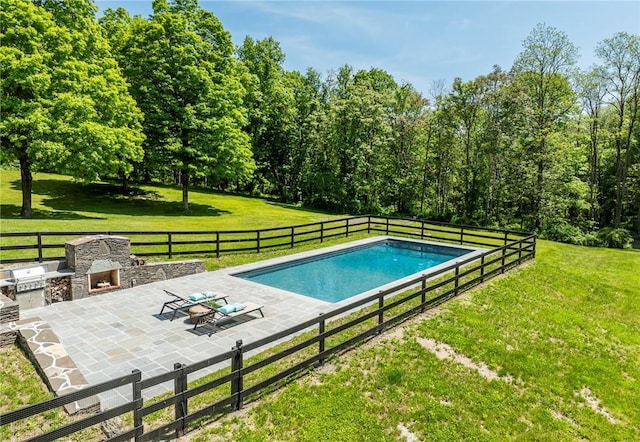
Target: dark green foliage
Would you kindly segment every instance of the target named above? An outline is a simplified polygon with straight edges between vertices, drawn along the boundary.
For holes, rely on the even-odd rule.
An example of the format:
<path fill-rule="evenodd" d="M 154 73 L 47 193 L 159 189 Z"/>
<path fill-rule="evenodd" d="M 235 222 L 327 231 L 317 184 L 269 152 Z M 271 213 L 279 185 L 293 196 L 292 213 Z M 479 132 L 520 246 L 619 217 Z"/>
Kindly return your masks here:
<path fill-rule="evenodd" d="M 601 246 L 602 244 L 598 234 L 590 233 L 586 233 L 579 228 L 563 220 L 552 224 L 544 231 L 543 238 L 551 240 L 571 244 L 589 246 Z"/>
<path fill-rule="evenodd" d="M 221 22 L 195 0 L 155 0 L 151 17 L 130 16 L 126 9 L 106 10 L 96 27 L 94 6 L 89 0 L 49 1 L 6 0 L 2 9 L 3 117 L 0 123 L 2 163 L 21 164 L 24 195 L 30 195 L 31 169 L 64 172 L 86 181 L 107 177 L 145 181 L 182 184 L 184 211 L 189 210 L 188 195 L 190 185 L 268 195 L 282 201 L 342 212 L 414 215 L 439 220 L 533 230 L 547 237 L 576 244 L 599 244 L 595 235 L 582 233 L 608 226 L 621 227 L 640 234 L 640 36 L 621 33 L 598 44 L 596 54 L 603 64 L 572 78 L 577 51 L 562 31 L 540 23 L 523 42 L 523 49 L 508 72 L 497 66 L 488 74 L 469 81 L 457 78 L 449 85 L 435 81 L 428 98 L 407 83 L 399 84 L 389 73 L 377 68 L 357 71 L 347 64 L 323 77 L 311 68 L 305 74 L 284 70 L 285 53 L 271 36 L 258 41 L 248 36 L 237 50 Z M 25 197 L 25 215 L 30 201 Z"/>
<path fill-rule="evenodd" d="M 176 174 L 183 189 L 183 209 L 188 212 L 188 189 L 194 177 L 209 177 L 213 182 L 228 181 L 243 183 L 248 179 L 254 168 L 247 136 L 241 129 L 246 117 L 242 102 L 245 92 L 242 83 L 243 71 L 233 56 L 233 46 L 230 36 L 212 13 L 200 8 L 197 1 L 176 1 L 154 1 L 154 14 L 148 19 L 129 17 L 125 10 L 107 11 L 102 21 L 105 32 L 110 33 L 122 69 L 131 85 L 131 91 L 145 115 L 144 128 L 146 136 L 144 168 L 149 175 Z"/>
<path fill-rule="evenodd" d="M 621 228 L 614 228 L 608 227 L 603 229 L 598 232 L 597 236 L 599 240 L 605 247 L 612 248 L 618 248 L 620 249 L 627 248 L 631 245 L 632 237 L 628 230 Z"/>
<path fill-rule="evenodd" d="M 3 73 L 0 79 L 2 102 L 2 118 L 0 122 L 0 162 L 20 163 L 23 198 L 21 213 L 22 217 L 31 217 L 31 195 L 32 171 L 43 170 L 63 172 L 85 181 L 93 181 L 106 174 L 119 174 L 126 176 L 132 169 L 131 163 L 142 158 L 141 113 L 127 90 L 127 86 L 95 19 L 95 7 L 90 0 L 77 0 L 64 2 L 48 1 L 33 2 L 25 0 L 5 0 L 0 9 L 0 59 Z"/>
<path fill-rule="evenodd" d="M 545 230 L 544 238 L 551 240 L 571 244 L 584 245 L 585 235 L 578 227 L 570 225 L 569 223 L 563 221 L 554 224 Z"/>

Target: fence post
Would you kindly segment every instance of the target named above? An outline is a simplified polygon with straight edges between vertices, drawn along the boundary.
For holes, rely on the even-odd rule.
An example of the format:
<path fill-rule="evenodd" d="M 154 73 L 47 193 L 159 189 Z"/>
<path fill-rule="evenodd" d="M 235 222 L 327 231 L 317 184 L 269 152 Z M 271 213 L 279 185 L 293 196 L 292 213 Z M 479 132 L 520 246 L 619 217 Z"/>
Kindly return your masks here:
<path fill-rule="evenodd" d="M 172 234 L 170 233 L 168 233 L 168 256 L 170 260 L 172 257 Z"/>
<path fill-rule="evenodd" d="M 481 283 L 484 282 L 485 264 L 485 255 L 484 253 L 481 257 L 480 276 L 480 281 Z"/>
<path fill-rule="evenodd" d="M 424 220 L 421 220 L 421 239 L 424 239 Z"/>
<path fill-rule="evenodd" d="M 367 234 L 370 234 L 371 226 L 371 215 L 368 215 L 367 230 Z"/>
<path fill-rule="evenodd" d="M 220 241 L 219 236 L 220 236 L 219 232 L 216 232 L 216 258 L 219 258 L 220 256 Z"/>
<path fill-rule="evenodd" d="M 347 217 L 346 222 L 346 235 L 344 236 L 348 237 L 349 235 L 349 220 Z"/>
<path fill-rule="evenodd" d="M 232 409 L 236 411 L 241 409 L 243 405 L 242 391 L 243 389 L 243 377 L 241 370 L 243 367 L 243 352 L 242 348 L 243 344 L 243 340 L 237 340 L 236 345 L 233 349 L 235 353 L 232 359 L 231 370 L 234 376 L 231 382 L 231 395 L 238 395 Z"/>
<path fill-rule="evenodd" d="M 532 239 L 532 259 L 535 259 L 536 254 L 537 236 L 538 235 L 534 235 Z"/>
<path fill-rule="evenodd" d="M 42 263 L 43 261 L 42 239 L 42 235 L 39 231 L 37 234 L 38 258 L 38 261 Z"/>
<path fill-rule="evenodd" d="M 460 266 L 458 263 L 455 268 L 455 272 L 454 289 L 454 296 L 458 296 L 459 292 L 459 278 Z"/>
<path fill-rule="evenodd" d="M 140 411 L 143 405 L 142 392 L 141 383 L 140 385 L 141 377 L 141 372 L 139 369 L 135 369 L 131 372 L 137 375 L 137 379 L 134 380 L 132 384 L 133 394 L 132 398 L 135 405 L 133 412 L 133 424 L 135 431 L 134 441 L 139 442 L 140 437 L 143 433 L 143 417 Z"/>
<path fill-rule="evenodd" d="M 319 323 L 319 352 L 320 354 L 324 352 L 325 350 L 325 339 L 323 335 L 325 332 L 325 328 L 326 324 L 324 319 L 321 319 Z M 325 358 L 321 357 L 317 360 L 319 365 L 323 365 L 324 363 L 324 359 Z M 323 317 L 323 313 L 319 313 L 319 317 Z"/>
<path fill-rule="evenodd" d="M 290 243 L 290 247 L 293 248 L 294 246 L 294 226 L 292 226 L 291 229 L 290 238 L 291 236 Z"/>
<path fill-rule="evenodd" d="M 389 217 L 386 217 L 386 234 L 388 237 L 389 233 Z"/>
<path fill-rule="evenodd" d="M 501 272 L 503 275 L 505 271 L 505 267 L 506 253 L 507 247 L 505 244 L 502 248 L 501 268 Z"/>
<path fill-rule="evenodd" d="M 459 240 L 461 245 L 463 244 L 464 240 L 464 228 L 462 225 L 460 228 L 460 240 Z"/>
<path fill-rule="evenodd" d="M 426 296 L 426 276 L 423 276 L 421 287 L 421 312 L 424 312 L 425 310 Z"/>
<path fill-rule="evenodd" d="M 518 244 L 519 244 L 518 253 L 518 265 L 522 264 L 521 263 L 522 257 L 522 251 L 524 244 L 523 240 L 521 239 Z"/>
<path fill-rule="evenodd" d="M 256 232 L 256 243 L 257 253 L 260 253 L 260 243 L 261 239 L 260 236 L 260 232 L 258 229 Z"/>
<path fill-rule="evenodd" d="M 378 307 L 379 311 L 378 316 L 378 328 L 377 332 L 379 335 L 382 331 L 382 324 L 384 321 L 384 312 L 381 310 L 384 306 L 384 295 L 380 295 L 378 299 Z"/>
<path fill-rule="evenodd" d="M 174 363 L 174 370 L 180 370 L 177 374 L 176 378 L 174 378 L 174 396 L 182 395 L 181 400 L 175 403 L 174 410 L 175 420 L 182 420 L 181 425 L 176 430 L 176 437 L 180 437 L 184 435 L 185 431 L 185 418 L 187 415 L 187 399 L 183 396 L 185 391 L 187 390 L 187 379 L 183 369 L 187 366 L 180 363 Z"/>

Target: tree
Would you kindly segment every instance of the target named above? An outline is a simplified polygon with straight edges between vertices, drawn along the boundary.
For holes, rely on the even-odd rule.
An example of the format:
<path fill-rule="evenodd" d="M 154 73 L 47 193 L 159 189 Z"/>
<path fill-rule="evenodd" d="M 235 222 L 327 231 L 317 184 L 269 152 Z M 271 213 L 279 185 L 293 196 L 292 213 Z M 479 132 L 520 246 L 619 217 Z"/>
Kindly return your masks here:
<path fill-rule="evenodd" d="M 328 111 L 328 130 L 327 137 L 328 150 L 334 157 L 337 181 L 330 189 L 326 189 L 340 209 L 355 212 L 375 212 L 379 210 L 380 189 L 386 184 L 380 181 L 379 169 L 387 158 L 386 151 L 390 140 L 391 130 L 388 112 L 391 103 L 392 93 L 397 86 L 389 74 L 381 70 L 359 71 L 354 74 L 351 66 L 344 66 L 337 72 L 335 96 Z"/>
<path fill-rule="evenodd" d="M 528 92 L 530 100 L 529 104 L 531 112 L 528 130 L 523 134 L 536 170 L 535 187 L 533 202 L 534 229 L 541 229 L 541 212 L 545 197 L 545 176 L 551 156 L 550 135 L 566 121 L 574 104 L 573 92 L 568 82 L 568 76 L 577 59 L 578 50 L 569 40 L 565 33 L 544 24 L 538 24 L 523 43 L 524 49 L 517 58 L 514 65 L 518 78 Z"/>
<path fill-rule="evenodd" d="M 272 38 L 256 41 L 247 36 L 237 52 L 240 60 L 252 76 L 247 88 L 246 106 L 248 110 L 248 122 L 245 129 L 251 138 L 253 152 L 257 167 L 254 179 L 264 191 L 264 184 L 268 184 L 269 190 L 286 199 L 291 199 L 291 173 L 292 161 L 291 152 L 295 134 L 295 128 L 293 123 L 295 112 L 293 91 L 287 83 L 282 65 L 285 57 L 278 43 Z"/>
<path fill-rule="evenodd" d="M 147 20 L 136 17 L 130 19 L 124 11 L 107 11 L 102 21 L 105 31 L 118 30 L 111 38 L 119 38 L 123 41 L 118 46 L 118 58 L 124 73 L 131 84 L 131 90 L 145 116 L 144 129 L 147 138 L 145 149 L 148 167 L 166 168 L 167 163 L 178 171 L 182 190 L 183 210 L 189 212 L 188 196 L 189 186 L 194 176 L 205 176 L 217 180 L 234 180 L 240 183 L 247 181 L 254 169 L 248 136 L 241 130 L 246 118 L 243 103 L 245 90 L 242 84 L 243 70 L 233 56 L 233 45 L 229 35 L 218 20 L 211 12 L 201 9 L 196 0 L 154 0 L 153 15 Z M 128 33 L 121 29 L 128 24 Z"/>
<path fill-rule="evenodd" d="M 453 83 L 452 92 L 449 98 L 452 107 L 451 111 L 454 118 L 463 149 L 463 164 L 462 173 L 463 177 L 462 202 L 462 217 L 467 223 L 478 209 L 481 198 L 479 178 L 485 165 L 484 156 L 481 150 L 481 128 L 483 124 L 483 111 L 484 87 L 482 79 L 467 82 L 463 82 L 460 78 L 456 78 Z"/>
<path fill-rule="evenodd" d="M 104 175 L 130 172 L 132 162 L 142 158 L 141 143 L 143 139 L 140 123 L 142 116 L 135 103 L 128 93 L 126 84 L 94 17 L 96 8 L 87 0 L 74 0 L 65 2 L 49 1 L 38 2 L 39 6 L 27 0 L 5 0 L 0 11 L 0 62 L 4 71 L 0 81 L 3 100 L 2 118 L 0 122 L 0 142 L 3 147 L 0 156 L 1 162 L 18 161 L 21 169 L 22 201 L 21 217 L 31 218 L 32 171 L 45 169 L 59 171 L 87 181 L 95 180 Z"/>
<path fill-rule="evenodd" d="M 411 214 L 415 213 L 419 199 L 422 180 L 421 167 L 425 152 L 427 141 L 425 135 L 425 128 L 429 112 L 427 100 L 409 84 L 403 84 L 394 90 L 390 111 L 391 127 L 392 133 L 387 154 L 383 161 L 381 172 L 383 183 L 380 189 L 383 208 L 390 207 L 395 213 Z"/>
<path fill-rule="evenodd" d="M 325 108 L 321 93 L 321 83 L 320 74 L 312 69 L 308 69 L 305 75 L 295 71 L 285 73 L 285 80 L 287 87 L 292 91 L 294 107 L 293 126 L 294 130 L 290 155 L 291 160 L 290 171 L 290 195 L 284 195 L 292 201 L 306 202 L 310 195 L 310 190 L 313 186 L 312 170 L 310 158 L 313 147 L 319 140 L 321 126 L 324 122 Z"/>
<path fill-rule="evenodd" d="M 579 72 L 577 79 L 577 94 L 582 106 L 582 111 L 585 117 L 589 138 L 589 193 L 590 217 L 593 222 L 599 221 L 600 216 L 599 211 L 598 197 L 600 186 L 600 179 L 599 181 L 601 163 L 600 152 L 600 126 L 601 112 L 607 90 L 604 75 L 601 69 L 596 67 L 587 72 Z"/>
<path fill-rule="evenodd" d="M 603 61 L 602 72 L 608 83 L 610 103 L 617 111 L 617 126 L 615 132 L 615 144 L 616 150 L 615 165 L 615 212 L 613 222 L 615 228 L 619 227 L 622 220 L 628 173 L 632 156 L 634 127 L 637 123 L 640 107 L 640 36 L 623 33 L 618 33 L 611 38 L 603 40 L 596 48 L 596 55 Z"/>

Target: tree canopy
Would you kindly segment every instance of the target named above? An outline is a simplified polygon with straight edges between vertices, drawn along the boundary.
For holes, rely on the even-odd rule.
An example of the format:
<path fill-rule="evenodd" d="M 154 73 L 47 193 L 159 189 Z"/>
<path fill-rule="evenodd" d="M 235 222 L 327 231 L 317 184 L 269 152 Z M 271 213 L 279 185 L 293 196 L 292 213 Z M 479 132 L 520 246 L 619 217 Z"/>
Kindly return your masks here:
<path fill-rule="evenodd" d="M 145 162 L 141 167 L 148 172 L 177 169 L 183 192 L 183 209 L 188 212 L 188 190 L 192 175 L 208 176 L 215 181 L 231 180 L 241 182 L 248 180 L 254 168 L 248 136 L 241 130 L 246 117 L 242 103 L 245 93 L 242 83 L 243 71 L 233 55 L 233 46 L 229 35 L 211 12 L 201 9 L 195 1 L 166 1 L 156 0 L 153 4 L 153 14 L 149 19 L 131 18 L 125 10 L 107 11 L 101 22 L 105 30 L 110 31 L 120 65 L 131 85 L 131 92 L 145 115 L 144 131 L 147 138 L 145 144 Z"/>
<path fill-rule="evenodd" d="M 154 0 L 150 17 L 132 16 L 124 9 L 106 10 L 97 24 L 91 0 L 6 0 L 0 13 L 3 108 L 1 124 L 2 162 L 21 165 L 25 217 L 30 214 L 31 170 L 55 170 L 86 180 L 117 177 L 182 184 L 184 211 L 189 211 L 189 186 L 196 185 L 268 196 L 287 202 L 343 212 L 415 215 L 433 219 L 535 230 L 550 238 L 585 244 L 597 243 L 596 233 L 609 227 L 640 231 L 640 36 L 618 32 L 594 47 L 599 63 L 583 73 L 574 68 L 579 53 L 565 33 L 543 23 L 536 26 L 522 43 L 522 50 L 508 71 L 498 66 L 473 80 L 457 78 L 450 84 L 438 81 L 425 94 L 378 68 L 358 70 L 347 64 L 327 73 L 286 71 L 283 47 L 272 37 L 256 40 L 248 35 L 238 48 L 215 15 L 192 0 Z"/>
<path fill-rule="evenodd" d="M 80 179 L 90 181 L 106 174 L 128 174 L 132 169 L 132 162 L 142 158 L 141 112 L 128 92 L 126 83 L 95 20 L 95 8 L 91 2 L 82 0 L 60 2 L 49 0 L 38 2 L 41 7 L 28 0 L 8 0 L 3 2 L 0 12 L 0 61 L 3 71 L 0 81 L 2 93 L 2 118 L 0 122 L 0 138 L 3 162 L 18 160 L 21 170 L 23 199 L 21 217 L 31 217 L 31 202 L 32 170 L 53 170 L 71 175 Z"/>

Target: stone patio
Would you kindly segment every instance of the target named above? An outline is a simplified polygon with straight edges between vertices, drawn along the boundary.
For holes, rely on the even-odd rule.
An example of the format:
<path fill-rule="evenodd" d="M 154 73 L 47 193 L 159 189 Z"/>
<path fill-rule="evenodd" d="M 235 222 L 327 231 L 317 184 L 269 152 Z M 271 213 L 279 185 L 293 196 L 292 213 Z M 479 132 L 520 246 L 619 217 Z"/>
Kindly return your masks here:
<path fill-rule="evenodd" d="M 266 265 L 270 265 L 379 240 L 384 237 L 376 237 L 231 268 L 182 277 L 88 297 L 70 302 L 62 302 L 21 312 L 21 322 L 35 321 L 45 323 L 58 338 L 60 346 L 77 367 L 88 383 L 92 385 L 131 373 L 135 369 L 140 369 L 143 379 L 171 371 L 175 363 L 192 364 L 230 350 L 235 346 L 236 341 L 241 339 L 245 344 L 261 339 L 376 292 L 379 288 L 337 303 L 330 303 L 237 278 L 230 275 Z M 227 294 L 229 303 L 256 303 L 263 306 L 264 319 L 257 313 L 239 317 L 222 325 L 210 336 L 208 326 L 194 330 L 187 313 L 178 315 L 171 322 L 172 310 L 165 311 L 163 315 L 159 314 L 164 302 L 171 299 L 162 289 L 182 295 L 207 291 L 215 291 Z M 121 404 L 132 397 L 131 386 L 100 395 L 100 404 L 104 410 Z M 143 397 L 147 399 L 173 390 L 173 381 L 143 390 Z M 190 381 L 229 365 L 225 363 L 189 375 Z"/>
<path fill-rule="evenodd" d="M 173 370 L 174 363 L 191 364 L 230 350 L 240 338 L 247 343 L 266 337 L 338 307 L 343 303 L 330 303 L 258 284 L 229 275 L 255 268 L 257 263 L 210 272 L 206 272 L 89 297 L 69 302 L 56 303 L 49 306 L 21 311 L 21 322 L 32 319 L 47 324 L 59 339 L 61 345 L 89 384 L 95 384 L 128 374 L 135 369 L 141 370 L 143 379 Z M 178 315 L 171 322 L 171 309 L 159 315 L 163 303 L 171 299 L 162 289 L 183 295 L 206 291 L 215 291 L 227 294 L 229 303 L 253 302 L 264 306 L 264 319 L 257 313 L 238 317 L 222 325 L 209 337 L 209 327 L 201 327 L 194 331 L 187 313 Z M 99 397 L 103 409 L 111 408 L 132 397 L 131 388 L 122 388 Z M 173 389 L 172 381 L 143 391 L 143 397 L 147 399 Z M 310 251 L 262 262 L 258 265 L 273 264 L 319 253 Z M 190 375 L 190 381 L 224 367 L 220 364 Z M 321 252 L 347 247 L 341 245 L 322 249 Z"/>

